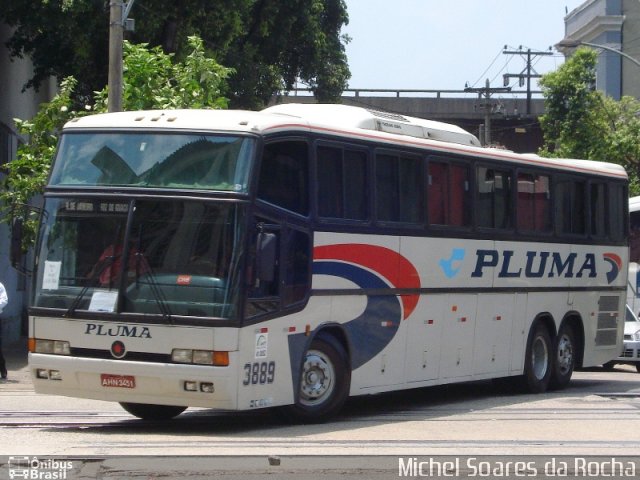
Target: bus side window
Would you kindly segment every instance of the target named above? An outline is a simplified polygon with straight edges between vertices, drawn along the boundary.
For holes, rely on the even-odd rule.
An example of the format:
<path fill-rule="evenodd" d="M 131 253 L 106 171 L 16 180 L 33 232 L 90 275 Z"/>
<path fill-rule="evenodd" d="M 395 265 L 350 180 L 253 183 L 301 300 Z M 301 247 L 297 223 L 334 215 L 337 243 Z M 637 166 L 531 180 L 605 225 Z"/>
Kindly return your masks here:
<path fill-rule="evenodd" d="M 433 225 L 443 225 L 448 224 L 449 212 L 449 184 L 447 164 L 436 162 L 430 162 L 428 169 L 428 207 L 429 223 Z"/>
<path fill-rule="evenodd" d="M 517 225 L 519 230 L 527 232 L 539 232 L 546 233 L 551 231 L 551 216 L 550 180 L 548 176 L 522 172 L 518 174 L 517 191 Z"/>
<path fill-rule="evenodd" d="M 453 226 L 469 226 L 471 222 L 470 211 L 470 180 L 469 169 L 466 165 L 450 165 L 451 178 L 450 215 L 448 223 Z"/>
<path fill-rule="evenodd" d="M 430 225 L 468 226 L 470 222 L 469 207 L 469 170 L 467 166 L 434 161 L 430 161 L 428 169 L 428 207 L 429 221 Z"/>
<path fill-rule="evenodd" d="M 310 274 L 311 244 L 309 235 L 306 232 L 290 229 L 287 234 L 287 242 L 285 246 L 283 258 L 283 277 L 282 302 L 284 307 L 297 303 L 303 300 L 306 296 L 310 286 Z"/>
<path fill-rule="evenodd" d="M 252 245 L 253 268 L 249 279 L 251 283 L 248 290 L 247 307 L 246 313 L 248 317 L 271 313 L 303 301 L 306 297 L 310 288 L 311 241 L 309 233 L 287 227 L 281 229 L 276 226 L 263 223 L 256 233 Z M 270 268 L 264 263 L 269 261 L 273 263 Z"/>
<path fill-rule="evenodd" d="M 605 183 L 599 183 L 593 182 L 590 186 L 590 234 L 595 237 L 604 238 L 608 236 L 606 215 L 607 216 L 608 197 L 606 193 L 607 187 Z"/>
<path fill-rule="evenodd" d="M 555 192 L 556 206 L 555 204 L 556 220 L 556 229 L 559 234 L 572 235 L 583 235 L 586 233 L 585 228 L 585 214 L 586 210 L 585 199 L 585 184 L 583 181 L 561 180 L 556 185 Z"/>
<path fill-rule="evenodd" d="M 284 141 L 267 144 L 264 148 L 264 152 L 260 171 L 258 189 L 258 197 L 267 202 L 293 212 L 303 215 L 308 215 L 309 204 L 308 195 L 309 197 L 308 152 L 307 143 L 303 141 Z"/>
<path fill-rule="evenodd" d="M 318 202 L 318 215 L 322 218 L 353 220 L 367 220 L 368 195 L 367 188 L 367 157 L 366 152 L 336 147 L 320 146 L 317 150 Z"/>
<path fill-rule="evenodd" d="M 417 157 L 383 154 L 377 154 L 375 179 L 376 185 L 376 214 L 379 221 L 399 222 L 417 224 L 422 222 L 424 207 L 423 192 L 422 185 L 423 171 L 421 159 Z"/>
<path fill-rule="evenodd" d="M 490 228 L 507 229 L 512 227 L 511 172 L 485 167 L 478 167 L 477 174 L 477 182 L 478 200 L 476 208 L 478 222 L 478 226 Z"/>
<path fill-rule="evenodd" d="M 256 217 L 255 222 L 256 227 L 250 244 L 249 259 L 250 268 L 247 273 L 248 288 L 245 313 L 247 317 L 271 313 L 277 311 L 280 307 L 280 252 L 281 228 L 265 218 Z M 268 268 L 267 261 L 271 261 L 272 265 Z"/>
<path fill-rule="evenodd" d="M 318 147 L 317 152 L 318 197 L 318 213 L 320 217 L 329 218 L 338 218 L 342 217 L 344 209 L 344 202 L 343 193 L 344 189 L 342 172 L 343 166 L 342 150 L 337 148 L 325 147 Z"/>
<path fill-rule="evenodd" d="M 609 218 L 610 238 L 615 241 L 623 240 L 625 237 L 627 225 L 625 213 L 627 209 L 628 201 L 626 189 L 624 186 L 616 184 L 609 184 Z M 630 260 L 634 262 L 638 260 Z"/>

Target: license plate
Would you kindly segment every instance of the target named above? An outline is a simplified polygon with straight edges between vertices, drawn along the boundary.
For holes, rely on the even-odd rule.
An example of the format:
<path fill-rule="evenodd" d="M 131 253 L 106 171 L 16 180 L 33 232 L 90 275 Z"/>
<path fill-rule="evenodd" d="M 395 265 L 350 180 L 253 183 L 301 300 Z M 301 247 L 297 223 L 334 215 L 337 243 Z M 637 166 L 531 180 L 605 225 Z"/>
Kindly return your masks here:
<path fill-rule="evenodd" d="M 104 387 L 129 388 L 135 388 L 135 376 L 126 375 L 101 374 L 101 385 Z"/>

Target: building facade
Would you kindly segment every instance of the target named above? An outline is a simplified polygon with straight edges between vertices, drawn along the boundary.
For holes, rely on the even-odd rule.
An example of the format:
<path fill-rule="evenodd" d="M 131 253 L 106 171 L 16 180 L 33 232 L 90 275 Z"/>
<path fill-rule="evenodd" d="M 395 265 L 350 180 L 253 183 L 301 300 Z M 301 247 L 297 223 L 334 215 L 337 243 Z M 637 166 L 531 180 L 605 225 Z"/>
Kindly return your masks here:
<path fill-rule="evenodd" d="M 586 42 L 607 47 L 621 52 L 640 60 L 640 2 L 636 0 L 588 0 L 566 15 L 565 20 L 565 37 L 558 47 L 567 57 L 573 53 L 574 49 L 561 46 L 563 42 Z M 631 96 L 640 99 L 640 67 L 622 56 L 612 51 L 600 49 L 596 73 L 596 87 L 618 101 L 623 96 Z"/>
<path fill-rule="evenodd" d="M 37 91 L 23 88 L 33 73 L 32 63 L 26 58 L 20 59 L 11 59 L 8 51 L 4 45 L 11 35 L 11 28 L 0 23 L 0 180 L 5 176 L 4 166 L 15 158 L 17 147 L 22 140 L 16 130 L 14 119 L 31 119 L 37 112 L 40 104 L 50 100 L 56 91 L 56 83 L 52 80 Z M 28 279 L 11 267 L 9 255 L 10 247 L 10 231 L 6 222 L 0 221 L 0 280 L 6 288 L 9 298 L 9 303 L 0 316 L 1 336 L 4 345 L 10 344 L 18 340 L 25 331 L 25 309 L 27 292 L 29 285 Z"/>

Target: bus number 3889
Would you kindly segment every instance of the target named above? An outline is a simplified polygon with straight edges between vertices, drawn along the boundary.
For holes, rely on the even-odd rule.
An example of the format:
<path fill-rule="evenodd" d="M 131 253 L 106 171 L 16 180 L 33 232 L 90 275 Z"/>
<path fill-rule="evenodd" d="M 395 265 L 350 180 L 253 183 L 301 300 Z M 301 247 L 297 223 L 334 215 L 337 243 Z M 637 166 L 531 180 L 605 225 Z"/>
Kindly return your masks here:
<path fill-rule="evenodd" d="M 244 374 L 243 385 L 255 385 L 260 384 L 260 385 L 273 383 L 275 376 L 275 361 L 269 362 L 262 362 L 246 363 L 244 366 Z"/>

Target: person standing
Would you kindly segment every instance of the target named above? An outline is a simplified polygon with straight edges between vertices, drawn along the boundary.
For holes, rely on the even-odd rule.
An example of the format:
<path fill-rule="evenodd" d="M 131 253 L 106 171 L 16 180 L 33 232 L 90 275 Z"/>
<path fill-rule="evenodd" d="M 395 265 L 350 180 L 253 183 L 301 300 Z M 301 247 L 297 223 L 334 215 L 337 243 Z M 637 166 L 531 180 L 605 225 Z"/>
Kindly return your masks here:
<path fill-rule="evenodd" d="M 7 378 L 7 372 L 6 363 L 2 351 L 2 346 L 1 323 L 0 326 L 0 378 L 5 379 Z M 8 303 L 8 297 L 4 286 L 0 281 L 0 314 L 4 308 Z"/>

